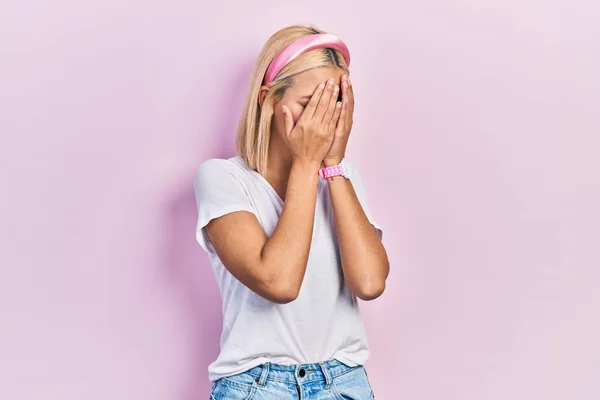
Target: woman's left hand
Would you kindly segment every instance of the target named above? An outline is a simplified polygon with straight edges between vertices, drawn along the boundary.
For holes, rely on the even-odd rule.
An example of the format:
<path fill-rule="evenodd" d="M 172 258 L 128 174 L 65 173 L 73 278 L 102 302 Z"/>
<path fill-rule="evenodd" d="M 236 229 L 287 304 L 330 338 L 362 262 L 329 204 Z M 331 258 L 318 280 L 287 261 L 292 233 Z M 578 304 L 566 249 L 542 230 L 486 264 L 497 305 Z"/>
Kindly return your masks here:
<path fill-rule="evenodd" d="M 348 75 L 344 74 L 341 79 L 342 103 L 342 108 L 340 116 L 337 123 L 332 144 L 323 162 L 325 167 L 339 164 L 344 157 L 353 121 L 354 103 L 354 95 L 351 82 Z"/>

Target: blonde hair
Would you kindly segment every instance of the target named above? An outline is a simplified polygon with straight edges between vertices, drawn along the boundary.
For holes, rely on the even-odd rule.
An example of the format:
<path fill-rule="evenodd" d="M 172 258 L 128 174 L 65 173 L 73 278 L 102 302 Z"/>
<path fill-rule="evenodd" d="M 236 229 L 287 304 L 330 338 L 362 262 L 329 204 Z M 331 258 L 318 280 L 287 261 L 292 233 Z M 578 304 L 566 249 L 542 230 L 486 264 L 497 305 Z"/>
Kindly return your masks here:
<path fill-rule="evenodd" d="M 252 74 L 250 85 L 246 100 L 238 126 L 236 146 L 238 155 L 243 158 L 250 167 L 265 177 L 268 166 L 268 155 L 270 139 L 272 117 L 274 113 L 274 104 L 283 97 L 287 89 L 294 84 L 294 76 L 310 69 L 321 67 L 338 67 L 348 73 L 348 68 L 342 54 L 336 50 L 328 48 L 318 49 L 307 52 L 299 56 L 285 66 L 268 86 L 270 89 L 267 93 L 261 106 L 259 102 L 259 94 L 267 68 L 276 55 L 287 46 L 293 42 L 305 36 L 325 32 L 312 26 L 292 25 L 279 30 L 269 38 L 259 55 Z"/>

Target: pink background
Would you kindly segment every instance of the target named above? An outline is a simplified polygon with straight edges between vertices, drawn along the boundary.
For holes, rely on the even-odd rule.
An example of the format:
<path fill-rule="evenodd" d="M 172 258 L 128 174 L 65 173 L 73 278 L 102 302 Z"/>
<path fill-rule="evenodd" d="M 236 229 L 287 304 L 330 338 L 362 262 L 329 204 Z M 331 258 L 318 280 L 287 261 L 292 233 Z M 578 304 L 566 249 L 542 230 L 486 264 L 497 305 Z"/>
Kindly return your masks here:
<path fill-rule="evenodd" d="M 203 159 L 232 155 L 235 129 L 251 68 L 262 45 L 274 31 L 290 23 L 313 23 L 344 38 L 353 53 L 352 74 L 357 94 L 357 108 L 349 155 L 361 167 L 375 216 L 383 223 L 392 269 L 386 294 L 373 303 L 362 303 L 373 352 L 367 368 L 378 398 L 419 400 L 600 399 L 600 77 L 600 7 L 596 1 L 472 0 L 429 0 L 417 2 L 279 1 L 228 2 L 166 1 L 38 1 L 4 0 L 0 17 L 0 246 L 0 399 L 102 400 L 107 399 L 187 400 L 208 398 L 207 366 L 217 355 L 220 330 L 220 300 L 207 258 L 193 238 L 196 212 L 192 189 L 192 174 Z"/>

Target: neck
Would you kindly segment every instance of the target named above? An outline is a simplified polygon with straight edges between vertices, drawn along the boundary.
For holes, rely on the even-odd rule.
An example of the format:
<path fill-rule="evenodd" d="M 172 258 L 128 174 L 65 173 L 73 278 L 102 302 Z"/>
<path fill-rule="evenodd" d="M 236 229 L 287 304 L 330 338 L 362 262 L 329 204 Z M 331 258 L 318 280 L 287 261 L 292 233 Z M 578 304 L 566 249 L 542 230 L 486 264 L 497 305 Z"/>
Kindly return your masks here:
<path fill-rule="evenodd" d="M 281 140 L 281 136 L 273 132 L 270 140 L 268 156 L 268 168 L 265 178 L 271 185 L 283 200 L 285 200 L 285 194 L 287 190 L 287 186 L 292 165 L 293 159 L 290 151 L 286 144 Z"/>
<path fill-rule="evenodd" d="M 286 181 L 292 166 L 293 159 L 290 151 L 286 144 L 280 139 L 280 135 L 273 133 L 272 132 L 269 146 L 268 159 L 268 170 L 267 174 L 273 178 L 277 177 L 281 178 L 285 177 Z"/>

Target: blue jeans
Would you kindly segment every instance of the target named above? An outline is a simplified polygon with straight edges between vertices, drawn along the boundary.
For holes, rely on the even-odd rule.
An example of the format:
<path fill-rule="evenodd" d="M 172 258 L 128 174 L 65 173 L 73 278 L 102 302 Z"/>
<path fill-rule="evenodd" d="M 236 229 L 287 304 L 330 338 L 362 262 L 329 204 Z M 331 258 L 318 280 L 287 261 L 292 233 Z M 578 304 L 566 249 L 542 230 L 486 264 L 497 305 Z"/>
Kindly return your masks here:
<path fill-rule="evenodd" d="M 296 365 L 282 365 L 266 363 L 239 374 L 218 379 L 213 385 L 210 400 L 216 400 L 359 400 L 370 400 L 375 398 L 367 376 L 365 368 L 361 366 L 349 367 L 335 359 L 320 363 Z"/>

